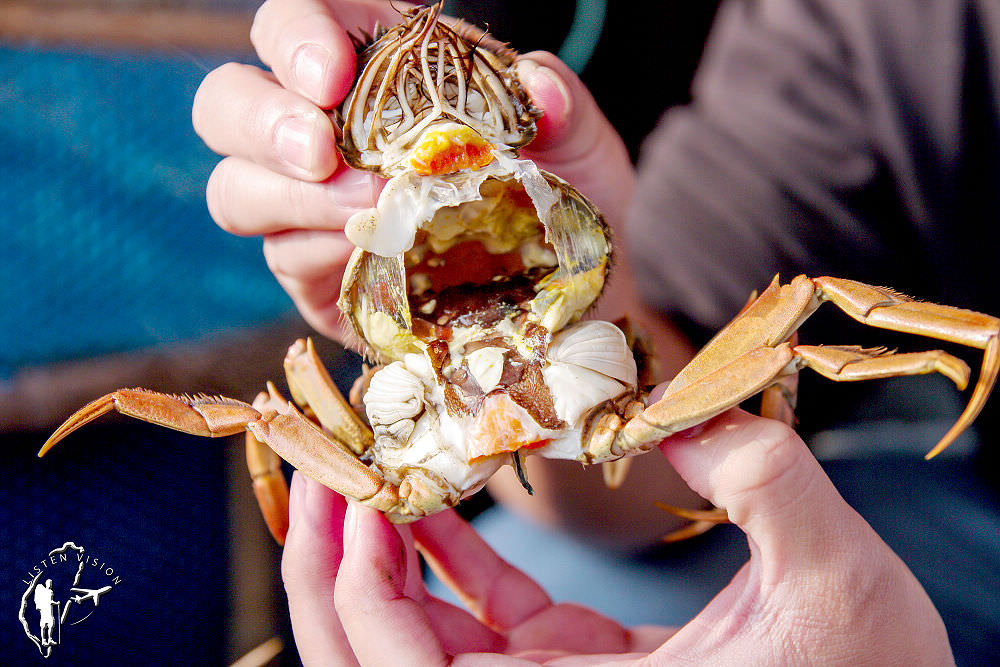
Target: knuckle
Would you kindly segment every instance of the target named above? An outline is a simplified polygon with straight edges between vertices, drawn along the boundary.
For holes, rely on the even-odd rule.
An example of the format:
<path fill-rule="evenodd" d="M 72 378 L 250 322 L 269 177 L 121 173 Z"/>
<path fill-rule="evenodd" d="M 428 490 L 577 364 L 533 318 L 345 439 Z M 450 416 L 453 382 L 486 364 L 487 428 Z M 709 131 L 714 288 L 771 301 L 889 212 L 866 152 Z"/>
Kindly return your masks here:
<path fill-rule="evenodd" d="M 296 179 L 288 178 L 283 182 L 281 197 L 290 220 L 297 226 L 303 226 L 308 223 L 312 214 L 312 208 L 308 203 L 307 188 L 304 187 L 304 183 Z"/>
<path fill-rule="evenodd" d="M 283 255 L 280 244 L 276 243 L 273 237 L 265 237 L 263 244 L 263 255 L 268 269 L 276 276 L 283 276 L 287 275 L 284 263 Z"/>
<path fill-rule="evenodd" d="M 286 536 L 286 547 L 281 561 L 280 572 L 283 586 L 289 592 L 294 594 L 309 590 L 311 586 L 315 584 L 316 573 L 303 568 L 294 543 L 290 551 L 287 545 L 288 541 Z"/>
<path fill-rule="evenodd" d="M 727 497 L 724 502 L 734 522 L 739 523 L 751 511 L 777 512 L 801 499 L 812 479 L 810 468 L 804 464 L 809 456 L 804 444 L 789 426 L 773 420 L 760 420 L 746 436 L 744 443 L 728 451 L 717 473 L 719 477 L 719 486 Z"/>
<path fill-rule="evenodd" d="M 263 242 L 263 254 L 267 267 L 279 280 L 286 291 L 296 291 L 302 281 L 301 274 L 301 265 L 297 260 L 298 253 L 287 242 L 291 232 L 284 232 L 277 234 L 266 235 Z"/>

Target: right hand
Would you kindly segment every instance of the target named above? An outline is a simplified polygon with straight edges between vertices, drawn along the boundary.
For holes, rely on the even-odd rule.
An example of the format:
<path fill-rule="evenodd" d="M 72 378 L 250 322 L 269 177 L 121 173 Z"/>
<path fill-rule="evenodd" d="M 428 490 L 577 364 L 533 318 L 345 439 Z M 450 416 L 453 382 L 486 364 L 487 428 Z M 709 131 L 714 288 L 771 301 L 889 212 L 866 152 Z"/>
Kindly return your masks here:
<path fill-rule="evenodd" d="M 298 472 L 293 479 L 289 506 L 291 523 L 282 559 L 282 570 L 297 647 L 304 664 L 446 664 L 481 665 L 570 664 L 663 665 L 859 664 L 954 665 L 944 624 L 927 595 L 907 567 L 842 498 L 801 439 L 783 424 L 734 410 L 662 442 L 659 447 L 690 484 L 718 506 L 726 507 L 734 523 L 746 533 L 752 558 L 697 616 L 679 630 L 653 626 L 626 628 L 592 610 L 570 604 L 555 604 L 535 581 L 506 563 L 456 514 L 448 510 L 403 527 L 390 525 L 377 511 L 350 502 Z M 423 584 L 414 541 L 438 576 L 467 604 L 468 613 L 430 595 Z"/>
<path fill-rule="evenodd" d="M 342 276 L 353 247 L 343 234 L 344 223 L 355 210 L 373 207 L 383 183 L 377 176 L 345 167 L 336 152 L 334 126 L 325 112 L 341 103 L 353 84 L 357 60 L 348 32 L 371 31 L 377 20 L 386 26 L 399 22 L 398 4 L 373 0 L 266 0 L 255 17 L 250 36 L 258 55 L 271 71 L 228 62 L 206 76 L 195 97 L 192 116 L 195 129 L 209 147 L 224 156 L 209 180 L 206 197 L 211 215 L 222 228 L 237 235 L 263 236 L 266 262 L 308 323 L 320 332 L 341 341 L 340 314 L 336 306 Z M 519 64 L 521 81 L 545 116 L 538 122 L 538 138 L 521 154 L 572 183 L 595 202 L 613 226 L 619 226 L 632 191 L 634 173 L 620 139 L 574 74 L 551 53 L 539 52 L 523 55 Z"/>

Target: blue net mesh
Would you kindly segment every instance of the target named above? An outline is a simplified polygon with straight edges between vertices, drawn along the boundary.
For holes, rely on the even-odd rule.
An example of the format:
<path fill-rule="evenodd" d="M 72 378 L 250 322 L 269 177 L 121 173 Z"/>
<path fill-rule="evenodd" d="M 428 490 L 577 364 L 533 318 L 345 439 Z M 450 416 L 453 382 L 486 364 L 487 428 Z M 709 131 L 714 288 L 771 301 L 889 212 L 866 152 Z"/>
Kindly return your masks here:
<path fill-rule="evenodd" d="M 190 125 L 191 99 L 205 73 L 219 63 L 181 55 L 165 55 L 0 49 L 0 226 L 4 239 L 0 251 L 6 298 L 0 312 L 0 380 L 20 367 L 178 341 L 274 319 L 293 308 L 265 266 L 258 239 L 238 239 L 218 229 L 208 215 L 203 194 L 207 178 L 218 158 L 201 143 Z"/>

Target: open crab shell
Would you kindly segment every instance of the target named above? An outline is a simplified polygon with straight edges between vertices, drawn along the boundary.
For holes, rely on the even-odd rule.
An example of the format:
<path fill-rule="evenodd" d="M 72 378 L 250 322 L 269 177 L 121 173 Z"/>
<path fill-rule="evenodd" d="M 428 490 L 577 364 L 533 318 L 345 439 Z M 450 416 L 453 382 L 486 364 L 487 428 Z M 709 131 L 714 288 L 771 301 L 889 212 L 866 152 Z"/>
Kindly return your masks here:
<path fill-rule="evenodd" d="M 581 317 L 602 292 L 612 251 L 609 231 L 599 212 L 571 185 L 529 162 L 500 156 L 486 168 L 434 177 L 415 177 L 409 173 L 394 178 L 383 191 L 376 208 L 354 215 L 345 232 L 357 247 L 349 262 L 338 303 L 370 357 L 380 363 L 402 360 L 405 355 L 426 349 L 428 338 L 415 331 L 411 303 L 422 302 L 420 318 L 435 314 L 432 297 L 447 288 L 428 276 L 448 263 L 449 252 L 468 244 L 483 248 L 476 265 L 496 259 L 502 272 L 521 272 L 529 278 L 532 295 L 522 316 L 552 334 Z M 475 281 L 475 269 L 468 261 L 450 275 L 450 283 Z M 500 281 L 505 275 L 485 275 L 484 280 Z"/>

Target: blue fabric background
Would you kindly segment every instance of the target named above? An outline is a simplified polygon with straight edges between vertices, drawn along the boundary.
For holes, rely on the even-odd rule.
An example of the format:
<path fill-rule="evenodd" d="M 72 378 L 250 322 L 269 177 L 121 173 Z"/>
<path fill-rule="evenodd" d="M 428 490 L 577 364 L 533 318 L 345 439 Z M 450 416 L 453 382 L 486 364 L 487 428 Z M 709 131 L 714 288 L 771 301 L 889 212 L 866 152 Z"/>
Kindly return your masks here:
<path fill-rule="evenodd" d="M 5 295 L 0 313 L 0 381 L 19 367 L 177 341 L 276 318 L 293 307 L 264 265 L 259 239 L 238 239 L 217 228 L 207 214 L 204 187 L 217 159 L 193 132 L 190 116 L 192 100 L 203 75 L 229 57 L 210 62 L 187 54 L 89 53 L 0 49 L 0 226 L 5 242 L 0 244 L 0 255 Z"/>

